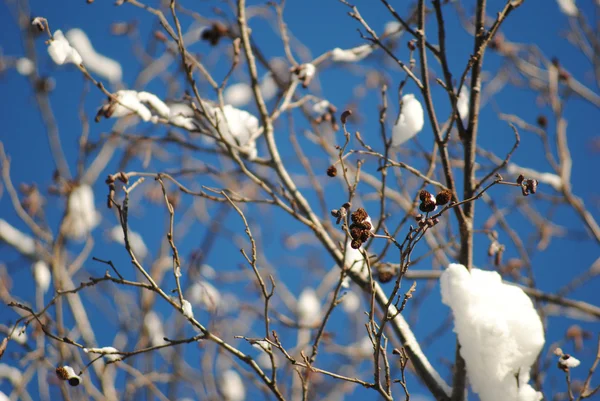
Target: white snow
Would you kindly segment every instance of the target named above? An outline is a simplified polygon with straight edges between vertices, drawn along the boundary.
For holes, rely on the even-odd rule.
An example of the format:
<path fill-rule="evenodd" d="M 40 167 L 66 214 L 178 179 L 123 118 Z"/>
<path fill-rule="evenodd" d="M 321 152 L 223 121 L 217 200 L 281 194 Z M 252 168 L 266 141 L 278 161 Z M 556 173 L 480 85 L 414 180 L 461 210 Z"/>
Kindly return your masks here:
<path fill-rule="evenodd" d="M 120 351 L 113 347 L 107 346 L 109 347 L 95 348 L 84 348 L 83 350 L 85 353 L 100 354 L 105 356 L 107 360 L 111 361 L 115 361 L 120 359 L 121 357 L 119 353 L 120 353 Z"/>
<path fill-rule="evenodd" d="M 78 65 L 82 64 L 82 58 L 78 51 L 72 47 L 69 42 L 65 37 L 61 30 L 56 30 L 53 36 L 53 40 L 50 40 L 47 50 L 49 55 L 56 64 L 61 65 L 68 63 L 72 63 Z"/>
<path fill-rule="evenodd" d="M 536 179 L 540 183 L 549 185 L 557 191 L 562 191 L 562 179 L 558 175 L 551 173 L 544 173 L 531 169 L 519 166 L 513 163 L 509 163 L 507 167 L 507 173 L 516 176 L 523 174 L 526 179 Z"/>
<path fill-rule="evenodd" d="M 217 128 L 225 141 L 232 145 L 239 146 L 242 152 L 248 155 L 249 160 L 256 158 L 257 154 L 255 139 L 254 137 L 259 128 L 259 122 L 257 118 L 246 111 L 235 108 L 230 105 L 225 105 L 222 111 L 219 107 L 206 106 L 207 111 L 215 121 Z M 220 138 L 219 133 L 215 132 L 215 136 Z"/>
<path fill-rule="evenodd" d="M 67 212 L 64 223 L 64 233 L 68 238 L 79 241 L 84 240 L 98 224 L 100 220 L 100 216 L 95 208 L 94 201 L 94 195 L 92 189 L 89 185 L 83 184 L 76 187 L 71 193 L 68 198 L 67 207 Z"/>
<path fill-rule="evenodd" d="M 230 104 L 234 107 L 242 107 L 248 104 L 252 99 L 253 95 L 251 86 L 246 83 L 241 82 L 228 86 L 223 93 L 224 101 L 226 104 Z"/>
<path fill-rule="evenodd" d="M 122 77 L 122 68 L 120 63 L 97 52 L 93 47 L 90 40 L 87 35 L 83 30 L 76 28 L 70 30 L 66 33 L 66 37 L 74 49 L 80 54 L 87 69 L 96 74 L 106 79 L 112 83 L 117 83 L 121 81 Z"/>
<path fill-rule="evenodd" d="M 0 378 L 4 378 L 8 379 L 11 383 L 15 387 L 20 385 L 22 380 L 22 375 L 21 371 L 17 368 L 4 363 L 0 363 Z"/>
<path fill-rule="evenodd" d="M 194 317 L 194 315 L 191 303 L 188 301 L 184 299 L 182 303 L 182 312 L 185 317 L 189 319 L 193 319 Z"/>
<path fill-rule="evenodd" d="M 136 113 L 143 121 L 147 121 L 157 122 L 157 117 L 152 115 L 151 111 L 144 103 L 148 104 L 157 112 L 160 117 L 166 118 L 170 118 L 172 114 L 170 108 L 162 100 L 152 93 L 146 92 L 139 92 L 132 90 L 119 90 L 114 95 L 117 100 L 116 102 L 111 99 L 108 104 L 103 105 L 101 110 L 109 110 L 108 118 L 119 118 L 128 116 Z"/>
<path fill-rule="evenodd" d="M 255 341 L 252 345 L 253 347 L 265 352 L 272 350 L 270 349 L 272 348 L 270 343 L 264 340 L 257 340 L 259 341 Z"/>
<path fill-rule="evenodd" d="M 130 246 L 136 258 L 143 259 L 147 256 L 148 250 L 142 236 L 138 233 L 129 229 L 128 230 L 128 238 Z M 112 240 L 122 245 L 125 245 L 125 241 L 123 229 L 120 225 L 116 225 L 111 229 L 109 234 L 111 239 Z"/>
<path fill-rule="evenodd" d="M 321 318 L 321 307 L 320 302 L 313 288 L 305 288 L 299 296 L 296 313 L 298 317 L 299 323 L 302 325 L 311 326 L 317 324 Z"/>
<path fill-rule="evenodd" d="M 168 118 L 170 123 L 188 130 L 195 130 L 199 127 L 199 123 L 197 121 L 194 117 L 195 115 L 194 111 L 190 105 L 183 103 L 173 103 L 169 105 L 170 109 Z"/>
<path fill-rule="evenodd" d="M 559 359 L 558 363 L 561 368 L 561 369 L 566 370 L 573 368 L 574 368 L 580 365 L 580 361 L 576 358 L 570 355 L 566 354 L 563 354 Z"/>
<path fill-rule="evenodd" d="M 373 50 L 373 49 L 370 45 L 366 44 L 354 48 L 348 49 L 334 48 L 331 52 L 331 57 L 333 61 L 340 62 L 357 62 L 362 60 L 368 56 Z"/>
<path fill-rule="evenodd" d="M 351 314 L 357 312 L 360 307 L 361 302 L 360 298 L 356 292 L 352 291 L 348 291 L 344 296 L 341 303 L 342 308 L 346 313 Z"/>
<path fill-rule="evenodd" d="M 386 35 L 389 37 L 394 37 L 399 36 L 404 32 L 400 29 L 402 29 L 402 25 L 397 21 L 388 21 L 384 26 L 384 35 Z"/>
<path fill-rule="evenodd" d="M 157 314 L 153 311 L 149 311 L 144 318 L 144 326 L 149 335 L 151 344 L 155 346 L 161 345 L 165 343 L 164 339 L 165 335 L 163 327 L 161 320 Z"/>
<path fill-rule="evenodd" d="M 17 71 L 20 75 L 27 76 L 33 73 L 35 69 L 35 66 L 33 62 L 29 59 L 25 57 L 23 57 L 16 60 L 15 67 Z"/>
<path fill-rule="evenodd" d="M 198 305 L 207 310 L 213 312 L 217 309 L 221 301 L 221 294 L 213 285 L 205 281 L 198 281 L 188 288 L 186 295 L 189 301 L 194 305 Z"/>
<path fill-rule="evenodd" d="M 307 63 L 300 65 L 297 73 L 295 76 L 300 80 L 306 80 L 310 81 L 314 76 L 316 71 L 316 67 L 312 64 L 310 63 Z"/>
<path fill-rule="evenodd" d="M 575 0 L 557 0 L 558 5 L 562 13 L 563 13 L 568 16 L 576 16 L 578 13 L 578 9 L 575 3 Z"/>
<path fill-rule="evenodd" d="M 396 147 L 401 145 L 413 137 L 422 130 L 424 123 L 424 113 L 420 102 L 415 98 L 414 94 L 407 94 L 402 97 L 402 103 L 401 112 L 397 122 L 392 129 L 392 146 Z"/>
<path fill-rule="evenodd" d="M 265 101 L 269 101 L 278 93 L 279 89 L 278 85 L 272 74 L 269 72 L 264 75 L 259 85 L 261 93 Z"/>
<path fill-rule="evenodd" d="M 37 260 L 32 266 L 34 279 L 37 287 L 41 289 L 44 294 L 48 291 L 51 281 L 51 272 L 47 263 L 41 260 Z"/>
<path fill-rule="evenodd" d="M 470 97 L 469 91 L 465 85 L 463 85 L 457 99 L 457 110 L 460 117 L 463 121 L 468 117 L 469 107 L 470 104 L 469 99 L 469 95 Z"/>
<path fill-rule="evenodd" d="M 246 392 L 244 384 L 242 379 L 238 373 L 235 370 L 229 369 L 222 373 L 218 381 L 220 390 L 223 396 L 225 401 L 243 401 L 245 398 Z"/>
<path fill-rule="evenodd" d="M 451 308 L 454 316 L 455 328 L 461 347 L 461 354 L 466 362 L 468 378 L 474 390 L 480 397 L 482 401 L 539 401 L 543 396 L 529 385 L 530 369 L 544 344 L 544 333 L 541 321 L 531 301 L 523 291 L 515 286 L 502 283 L 499 273 L 472 269 L 470 274 L 461 264 L 450 264 L 440 278 L 442 302 Z"/>
<path fill-rule="evenodd" d="M 4 220 L 0 218 L 0 240 L 7 243 L 13 247 L 22 254 L 27 255 L 33 255 L 35 252 L 35 242 L 33 238 L 27 235 L 20 231 Z"/>
<path fill-rule="evenodd" d="M 327 112 L 329 105 L 330 107 L 330 102 L 326 100 L 322 100 L 320 101 L 315 103 L 312 107 L 313 114 L 314 113 L 318 115 L 322 115 L 326 112 Z"/>

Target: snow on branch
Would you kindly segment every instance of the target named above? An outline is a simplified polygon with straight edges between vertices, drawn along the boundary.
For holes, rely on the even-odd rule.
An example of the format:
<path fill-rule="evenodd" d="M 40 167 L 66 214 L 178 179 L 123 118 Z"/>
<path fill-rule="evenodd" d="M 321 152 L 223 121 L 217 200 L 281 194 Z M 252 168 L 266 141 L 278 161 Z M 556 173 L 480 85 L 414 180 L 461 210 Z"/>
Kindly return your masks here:
<path fill-rule="evenodd" d="M 424 123 L 424 112 L 421 103 L 415 98 L 414 94 L 407 94 L 402 97 L 401 111 L 396 123 L 392 129 L 392 146 L 396 147 L 401 145 L 413 137 L 422 130 Z"/>
<path fill-rule="evenodd" d="M 14 248 L 20 253 L 26 256 L 33 256 L 35 253 L 35 242 L 33 238 L 23 233 L 4 220 L 0 218 L 0 240 L 6 243 Z"/>
<path fill-rule="evenodd" d="M 49 42 L 47 51 L 54 62 L 58 65 L 62 65 L 66 63 L 72 63 L 77 65 L 81 65 L 83 61 L 81 56 L 77 50 L 71 46 L 69 42 L 65 37 L 61 30 L 57 30 L 54 34 L 52 39 Z"/>
<path fill-rule="evenodd" d="M 113 84 L 122 81 L 122 66 L 116 61 L 96 52 L 92 45 L 91 41 L 83 30 L 76 28 L 70 30 L 66 33 L 66 37 L 73 48 L 80 54 L 87 69 L 104 78 Z"/>
<path fill-rule="evenodd" d="M 466 363 L 468 377 L 474 390 L 480 397 L 482 401 L 540 401 L 543 395 L 529 384 L 531 367 L 534 363 L 545 342 L 542 323 L 529 297 L 519 288 L 513 285 L 502 283 L 499 273 L 485 271 L 474 268 L 469 272 L 462 264 L 450 264 L 440 278 L 442 301 L 453 310 L 455 331 L 461 346 L 460 352 Z"/>

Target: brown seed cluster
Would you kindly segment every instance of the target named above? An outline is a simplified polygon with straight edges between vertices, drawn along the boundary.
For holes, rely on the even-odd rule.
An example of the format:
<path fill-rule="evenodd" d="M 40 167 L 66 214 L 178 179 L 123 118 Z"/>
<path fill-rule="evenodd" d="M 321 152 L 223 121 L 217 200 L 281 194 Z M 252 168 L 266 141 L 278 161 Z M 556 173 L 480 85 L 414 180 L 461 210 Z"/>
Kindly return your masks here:
<path fill-rule="evenodd" d="M 216 46 L 222 38 L 228 35 L 228 29 L 224 24 L 218 23 L 213 23 L 210 29 L 206 29 L 202 32 L 201 37 L 202 40 L 207 41 L 212 45 L 210 46 Z"/>
<path fill-rule="evenodd" d="M 383 265 L 377 268 L 377 277 L 379 282 L 383 283 L 387 283 L 389 282 L 395 277 L 396 273 L 395 269 L 390 266 L 387 266 Z"/>
<path fill-rule="evenodd" d="M 371 230 L 372 226 L 367 213 L 363 208 L 360 208 L 351 214 L 352 223 L 349 228 L 352 239 L 351 244 L 351 248 L 357 249 L 370 238 L 372 234 Z"/>
<path fill-rule="evenodd" d="M 327 109 L 324 114 L 314 119 L 315 124 L 320 124 L 324 122 L 330 122 L 334 131 L 336 131 L 339 129 L 339 125 L 335 116 L 336 111 L 337 113 L 337 109 L 334 105 L 330 104 L 327 107 Z"/>
<path fill-rule="evenodd" d="M 526 179 L 523 174 L 520 174 L 517 179 L 516 181 L 521 187 L 523 196 L 527 196 L 531 194 L 535 194 L 537 190 L 538 184 L 538 180 L 534 179 Z"/>
<path fill-rule="evenodd" d="M 425 190 L 421 190 L 419 193 L 419 198 L 421 202 L 419 208 L 422 212 L 427 213 L 432 212 L 436 210 L 437 205 L 444 205 L 451 201 L 452 197 L 452 193 L 448 190 L 444 190 L 439 193 L 435 196 L 429 192 Z"/>

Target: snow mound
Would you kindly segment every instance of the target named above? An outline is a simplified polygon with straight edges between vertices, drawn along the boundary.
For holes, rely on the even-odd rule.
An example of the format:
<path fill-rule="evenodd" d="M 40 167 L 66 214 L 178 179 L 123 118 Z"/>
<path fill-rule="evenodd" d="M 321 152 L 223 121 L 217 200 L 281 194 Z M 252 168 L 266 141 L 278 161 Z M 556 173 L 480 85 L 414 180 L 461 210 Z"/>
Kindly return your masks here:
<path fill-rule="evenodd" d="M 540 318 L 528 296 L 517 286 L 502 283 L 499 273 L 472 269 L 470 273 L 463 265 L 451 263 L 440 279 L 441 286 L 442 302 L 452 309 L 455 322 L 455 328 L 461 347 L 461 354 L 466 362 L 468 377 L 474 390 L 480 397 L 482 401 L 539 401 L 543 396 L 529 385 L 530 369 L 544 345 L 544 332 Z"/>

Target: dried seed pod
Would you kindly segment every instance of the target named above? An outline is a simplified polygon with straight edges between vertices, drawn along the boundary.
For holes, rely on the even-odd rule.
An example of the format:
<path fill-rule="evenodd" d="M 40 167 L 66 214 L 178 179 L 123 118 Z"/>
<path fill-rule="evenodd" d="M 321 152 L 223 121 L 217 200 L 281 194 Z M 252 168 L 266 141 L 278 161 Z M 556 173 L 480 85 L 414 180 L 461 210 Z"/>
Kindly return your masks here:
<path fill-rule="evenodd" d="M 353 226 L 352 226 L 350 230 L 351 237 L 356 240 L 361 238 L 362 231 L 359 227 Z"/>
<path fill-rule="evenodd" d="M 388 266 L 382 266 L 378 268 L 377 275 L 378 280 L 382 283 L 387 283 L 391 281 L 394 277 L 395 273 L 394 269 Z"/>
<path fill-rule="evenodd" d="M 543 128 L 544 129 L 547 127 L 548 121 L 546 117 L 542 115 L 541 115 L 537 117 L 536 121 L 539 127 Z"/>
<path fill-rule="evenodd" d="M 440 205 L 444 205 L 448 203 L 452 199 L 452 195 L 451 191 L 447 190 L 442 191 L 436 195 L 436 204 Z"/>
<path fill-rule="evenodd" d="M 421 190 L 419 193 L 419 198 L 421 201 L 425 201 L 425 200 L 430 198 L 432 194 L 425 190 Z"/>
<path fill-rule="evenodd" d="M 351 240 L 351 247 L 354 249 L 359 249 L 362 244 L 360 240 L 361 239 Z"/>
<path fill-rule="evenodd" d="M 525 178 L 523 174 L 520 174 L 517 179 L 516 181 L 518 184 L 522 184 L 524 180 L 524 178 Z"/>
<path fill-rule="evenodd" d="M 80 385 L 81 379 L 75 372 L 73 368 L 67 365 L 56 367 L 56 373 L 59 378 L 64 381 L 68 381 L 69 384 L 74 387 Z"/>
<path fill-rule="evenodd" d="M 362 208 L 358 208 L 355 212 L 351 214 L 351 218 L 354 223 L 362 223 L 368 216 L 367 212 Z"/>
<path fill-rule="evenodd" d="M 330 177 L 336 177 L 337 175 L 337 168 L 333 165 L 331 165 L 327 170 L 327 175 Z"/>
<path fill-rule="evenodd" d="M 430 199 L 423 200 L 419 207 L 420 210 L 425 213 L 433 212 L 436 208 L 436 204 L 435 201 L 431 201 Z"/>

